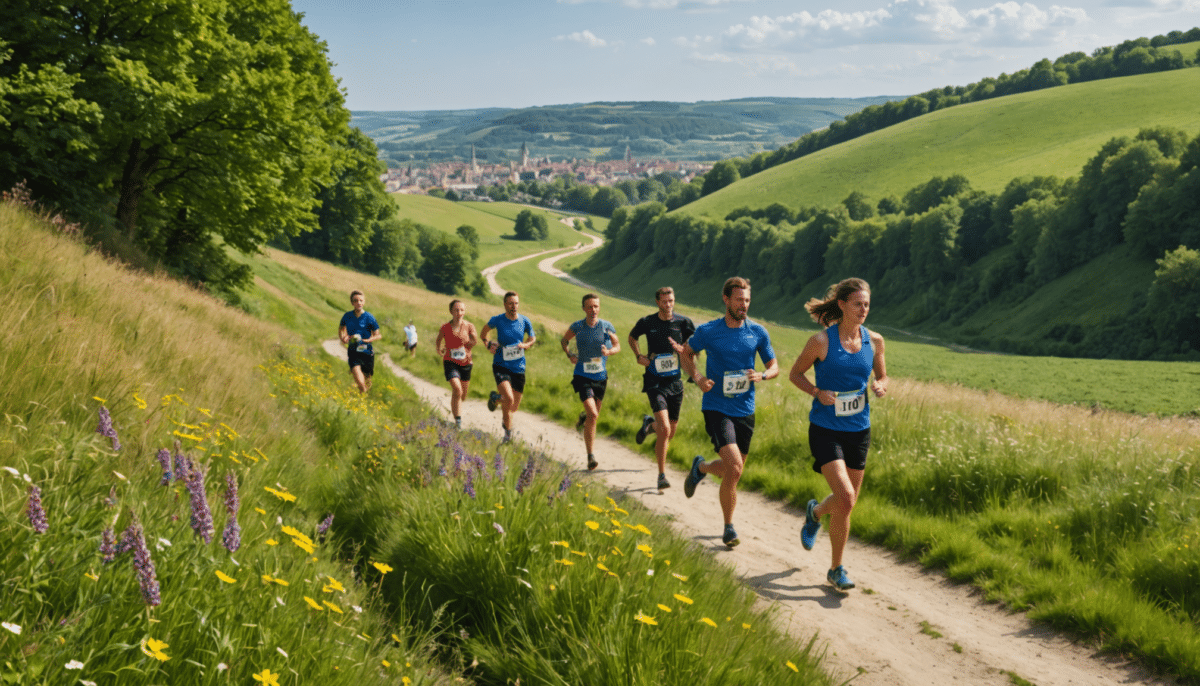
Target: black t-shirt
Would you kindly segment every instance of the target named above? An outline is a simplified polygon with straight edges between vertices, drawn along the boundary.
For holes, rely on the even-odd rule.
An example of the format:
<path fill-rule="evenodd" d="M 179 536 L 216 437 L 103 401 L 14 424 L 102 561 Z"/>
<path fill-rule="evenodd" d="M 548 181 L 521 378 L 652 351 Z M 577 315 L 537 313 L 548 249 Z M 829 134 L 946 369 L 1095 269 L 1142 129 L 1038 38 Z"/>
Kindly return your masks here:
<path fill-rule="evenodd" d="M 665 321 L 659 317 L 658 313 L 654 313 L 638 320 L 629 335 L 634 339 L 644 335 L 647 340 L 647 349 L 643 353 L 652 358 L 658 355 L 674 355 L 674 350 L 669 341 L 673 340 L 682 346 L 695 332 L 695 326 L 689 318 L 678 314 L 673 314 L 670 320 Z M 663 375 L 655 374 L 653 362 L 644 372 L 645 379 L 666 382 L 680 381 L 677 366 L 674 372 Z"/>

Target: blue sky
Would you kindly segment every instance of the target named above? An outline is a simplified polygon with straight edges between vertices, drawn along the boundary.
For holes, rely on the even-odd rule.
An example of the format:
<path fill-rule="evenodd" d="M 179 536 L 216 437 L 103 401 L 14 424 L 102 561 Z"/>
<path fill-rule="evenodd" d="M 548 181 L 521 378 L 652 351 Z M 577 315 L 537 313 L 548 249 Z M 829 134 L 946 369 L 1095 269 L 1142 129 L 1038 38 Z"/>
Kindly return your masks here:
<path fill-rule="evenodd" d="M 517 107 L 612 100 L 713 100 L 761 96 L 802 97 L 848 97 L 909 94 L 947 85 L 961 85 L 1030 66 L 1039 59 L 1174 31 L 1200 25 L 1200 0 L 1065 0 L 1063 4 L 958 0 L 550 0 L 293 0 L 294 9 L 305 14 L 304 23 L 326 42 L 351 110 L 412 110 Z"/>

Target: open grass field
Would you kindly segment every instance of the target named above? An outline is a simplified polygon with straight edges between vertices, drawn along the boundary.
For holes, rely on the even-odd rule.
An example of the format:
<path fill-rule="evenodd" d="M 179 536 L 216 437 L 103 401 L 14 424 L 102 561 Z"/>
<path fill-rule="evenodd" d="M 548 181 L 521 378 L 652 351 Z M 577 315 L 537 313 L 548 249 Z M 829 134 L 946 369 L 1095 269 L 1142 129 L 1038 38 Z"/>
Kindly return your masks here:
<path fill-rule="evenodd" d="M 392 291 L 357 274 L 311 261 L 302 273 L 267 257 L 253 258 L 259 285 L 248 295 L 254 317 L 165 278 L 129 271 L 8 205 L 0 205 L 0 295 L 13 306 L 0 313 L 0 369 L 6 382 L 0 392 L 0 680 L 8 684 L 284 684 L 617 683 L 642 684 L 829 683 L 808 643 L 778 634 L 731 573 L 647 513 L 585 486 L 562 487 L 562 468 L 520 447 L 503 451 L 488 437 L 443 430 L 407 387 L 380 368 L 368 398 L 354 392 L 344 368 L 309 344 L 331 335 L 350 284 L 365 287 L 391 314 L 381 318 L 388 332 L 416 301 L 414 289 Z M 631 529 L 616 541 L 585 525 L 592 517 Z M 700 662 L 680 657 L 735 646 L 731 660 Z"/>
<path fill-rule="evenodd" d="M 872 454 L 867 485 L 855 511 L 855 533 L 983 589 L 987 596 L 1107 649 L 1121 652 L 1190 681 L 1200 679 L 1200 608 L 1192 591 L 1200 581 L 1200 428 L 1192 419 L 1149 417 L 1068 406 L 968 388 L 964 383 L 932 383 L 915 379 L 926 372 L 944 377 L 993 364 L 1034 389 L 1065 383 L 1120 385 L 1138 376 L 1157 379 L 1164 368 L 1137 362 L 1108 366 L 1082 361 L 967 355 L 892 339 L 887 347 L 892 380 L 890 397 L 874 403 Z M 822 479 L 810 470 L 803 424 L 811 401 L 782 380 L 760 384 L 754 442 L 742 485 L 798 506 L 827 492 Z M 571 372 L 556 343 L 565 325 L 578 316 L 579 289 L 541 275 L 530 262 L 501 270 L 499 282 L 522 293 L 523 310 L 533 318 L 542 343 L 528 353 L 529 383 L 522 408 L 572 425 L 580 407 L 568 384 Z M 632 357 L 623 353 L 610 359 L 610 383 L 598 431 L 630 444 L 646 404 Z M 683 421 L 668 458 L 679 467 L 712 450 L 698 417 L 699 393 L 687 386 Z M 447 317 L 437 310 L 447 299 L 379 285 L 396 307 L 414 306 L 424 335 Z M 604 298 L 601 313 L 623 333 L 649 307 Z M 807 333 L 769 326 L 778 355 L 786 369 Z M 441 381 L 440 362 L 426 347 L 415 358 L 395 357 L 403 366 L 430 380 Z M 468 317 L 479 324 L 499 308 L 468 304 Z M 473 397 L 484 397 L 492 384 L 486 374 L 471 387 Z M 303 270 L 302 258 L 287 257 L 287 264 Z M 638 449 L 652 460 L 652 440 Z M 1189 379 L 1167 379 L 1178 391 Z M 935 361 L 921 369 L 918 359 Z M 704 312 L 689 310 L 702 322 Z"/>
<path fill-rule="evenodd" d="M 453 234 L 463 224 L 474 226 L 480 234 L 480 256 L 477 262 L 481 267 L 526 254 L 554 248 L 572 246 L 584 239 L 579 233 L 559 221 L 566 214 L 540 208 L 507 203 L 455 202 L 424 195 L 392 194 L 397 206 L 397 216 Z M 549 238 L 542 241 L 519 241 L 514 238 L 515 217 L 525 208 L 546 216 L 550 232 Z M 600 223 L 597 217 L 594 221 L 599 231 L 608 222 Z"/>
<path fill-rule="evenodd" d="M 764 207 L 776 202 L 796 208 L 809 205 L 832 206 L 857 189 L 874 201 L 891 194 L 901 196 L 909 189 L 936 176 L 965 175 L 975 188 L 997 192 L 1013 178 L 1030 175 L 1074 176 L 1100 146 L 1114 136 L 1132 136 L 1141 128 L 1164 125 L 1195 133 L 1200 102 L 1200 67 L 1174 71 L 1076 84 L 953 107 L 925 115 L 758 173 L 677 210 L 689 214 L 722 217 L 737 207 Z"/>

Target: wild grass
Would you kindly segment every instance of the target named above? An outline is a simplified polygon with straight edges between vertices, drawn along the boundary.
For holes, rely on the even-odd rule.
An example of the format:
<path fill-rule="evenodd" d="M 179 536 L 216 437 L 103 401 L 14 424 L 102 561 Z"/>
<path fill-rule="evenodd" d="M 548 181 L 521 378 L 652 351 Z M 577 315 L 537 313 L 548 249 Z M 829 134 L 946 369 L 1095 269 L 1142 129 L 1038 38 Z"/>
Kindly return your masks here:
<path fill-rule="evenodd" d="M 1141 128 L 1162 125 L 1194 131 L 1200 100 L 1200 69 L 1187 69 L 1069 85 L 947 108 L 870 134 L 756 174 L 681 208 L 682 213 L 723 217 L 737 207 L 759 208 L 777 201 L 795 208 L 812 205 L 831 207 L 856 190 L 875 200 L 894 194 L 901 197 L 907 190 L 936 176 L 965 175 L 975 188 L 998 193 L 1012 178 L 1028 175 L 1074 176 L 1105 142 L 1114 136 L 1133 135 Z"/>
<path fill-rule="evenodd" d="M 430 422 L 413 394 L 381 368 L 368 399 L 354 392 L 342 365 L 297 345 L 296 335 L 162 278 L 126 270 L 49 231 L 25 213 L 0 206 L 0 292 L 15 306 L 4 311 L 0 348 L 7 384 L 0 396 L 0 553 L 0 677 L 14 684 L 83 683 L 473 683 L 828 683 L 810 637 L 802 642 L 779 633 L 730 573 L 670 534 L 666 524 L 592 489 L 562 486 L 565 469 L 523 450 L 500 455 L 493 438 L 449 432 Z M 252 300 L 265 313 L 303 302 L 312 312 L 289 323 L 305 330 L 360 278 L 347 272 L 316 270 L 316 277 L 263 266 L 258 275 L 281 280 Z M 134 522 L 142 526 L 158 590 L 122 554 L 106 565 L 101 547 L 106 528 L 117 538 Z M 194 496 L 174 479 L 166 480 L 155 453 L 175 442 L 198 469 L 182 469 L 208 486 L 206 495 Z M 239 485 L 240 546 L 230 552 L 221 541 L 229 521 L 222 499 L 227 474 Z M 40 488 L 48 528 L 40 534 L 28 510 L 32 484 Z M 108 408 L 121 446 L 97 432 L 99 407 Z M 214 540 L 206 540 L 198 503 L 211 508 Z M 332 278 L 322 298 L 309 298 L 317 278 Z M 380 289 L 370 292 L 385 307 L 404 307 Z M 531 461 L 537 471 L 518 494 L 520 474 Z M 453 463 L 458 453 L 471 459 L 472 478 Z M 450 457 L 447 476 L 437 474 L 439 454 Z M 688 660 L 721 647 L 723 659 Z"/>
<path fill-rule="evenodd" d="M 889 344 L 890 397 L 873 403 L 873 445 L 864 492 L 855 513 L 854 534 L 903 553 L 985 590 L 989 597 L 1107 649 L 1134 655 L 1148 664 L 1193 681 L 1200 678 L 1200 605 L 1193 590 L 1200 581 L 1200 495 L 1200 423 L 1185 417 L 1160 418 L 1019 398 L 995 392 L 906 378 L 908 361 L 941 354 L 937 347 Z M 821 476 L 813 472 L 804 429 L 811 401 L 784 381 L 759 385 L 757 427 L 742 486 L 798 506 L 829 491 Z M 517 265 L 500 273 L 501 282 L 522 292 L 523 308 L 541 324 L 542 343 L 527 354 L 529 384 L 523 407 L 572 426 L 579 408 L 557 340 L 582 291 Z M 631 442 L 646 405 L 632 357 L 624 353 L 610 359 L 609 389 L 598 430 L 652 457 L 652 438 L 639 448 Z M 1150 379 L 1160 370 L 1143 362 L 1088 368 L 1089 361 L 988 356 L 989 364 L 1026 364 L 1024 395 L 1049 394 L 1076 365 L 1089 384 L 1127 369 Z M 699 417 L 699 391 L 687 384 L 683 417 L 668 458 L 680 468 L 712 450 Z M 645 308 L 604 298 L 601 313 L 624 334 Z M 769 326 L 782 365 L 786 371 L 807 334 Z M 440 383 L 440 364 L 426 352 L 423 357 L 397 359 L 414 372 Z M 472 384 L 472 393 L 482 397 L 492 388 L 485 358 L 481 382 Z M 974 359 L 981 357 L 943 351 L 947 358 Z M 941 372 L 944 378 L 966 368 L 950 366 Z"/>

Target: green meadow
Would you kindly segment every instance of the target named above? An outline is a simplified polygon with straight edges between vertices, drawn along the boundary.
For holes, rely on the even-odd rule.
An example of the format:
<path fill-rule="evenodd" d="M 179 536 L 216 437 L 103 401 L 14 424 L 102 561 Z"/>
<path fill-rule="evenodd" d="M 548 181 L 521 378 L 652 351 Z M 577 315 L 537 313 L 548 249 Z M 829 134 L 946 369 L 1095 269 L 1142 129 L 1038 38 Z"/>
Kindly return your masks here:
<path fill-rule="evenodd" d="M 479 234 L 480 255 L 476 263 L 481 267 L 535 252 L 562 247 L 570 247 L 587 238 L 559 220 L 570 215 L 545 209 L 508 203 L 456 202 L 425 195 L 391 194 L 398 208 L 398 216 L 452 234 L 463 224 L 475 227 Z M 550 232 L 549 238 L 541 241 L 520 241 L 515 239 L 514 224 L 516 216 L 524 209 L 546 216 Z M 608 221 L 597 217 L 593 220 L 598 230 L 602 230 Z"/>
<path fill-rule="evenodd" d="M 344 366 L 314 345 L 332 334 L 351 283 L 367 289 L 388 333 L 427 294 L 309 260 L 302 271 L 264 256 L 251 259 L 257 275 L 247 314 L 171 280 L 127 269 L 8 204 L 0 205 L 0 292 L 13 306 L 0 315 L 0 367 L 7 382 L 0 391 L 0 609 L 0 679 L 9 684 L 288 684 L 613 683 L 646 684 L 828 683 L 810 637 L 782 636 L 731 572 L 671 533 L 667 524 L 522 446 L 501 447 L 485 434 L 450 430 L 380 365 L 370 397 L 355 393 Z M 719 650 L 727 659 L 696 662 L 686 656 Z"/>
<path fill-rule="evenodd" d="M 1076 84 L 962 105 L 940 110 L 758 173 L 683 207 L 682 213 L 723 217 L 738 207 L 760 208 L 778 202 L 791 207 L 832 206 L 857 189 L 874 201 L 890 195 L 902 196 L 907 190 L 936 176 L 965 175 L 976 189 L 998 192 L 1013 178 L 1032 175 L 1074 176 L 1105 142 L 1116 136 L 1132 136 L 1142 128 L 1163 125 L 1194 132 L 1200 107 L 1200 68 L 1187 69 Z"/>
<path fill-rule="evenodd" d="M 1200 457 L 1200 436 L 1193 420 L 1134 414 L 1051 402 L 1061 388 L 1108 390 L 1104 403 L 1129 395 L 1136 411 L 1193 389 L 1196 367 L 969 354 L 895 338 L 888 339 L 888 360 L 892 378 L 889 397 L 875 403 L 873 446 L 869 475 L 855 515 L 854 534 L 980 588 L 989 598 L 1103 649 L 1124 654 L 1190 682 L 1200 679 L 1200 607 L 1191 591 L 1200 580 L 1200 533 L 1197 462 Z M 533 319 L 541 343 L 528 353 L 529 383 L 522 408 L 573 426 L 580 405 L 569 387 L 571 371 L 557 344 L 568 322 L 583 315 L 577 305 L 583 290 L 539 274 L 532 260 L 500 271 L 500 284 L 522 292 L 522 310 Z M 823 479 L 812 471 L 803 426 L 811 400 L 782 380 L 760 384 L 756 433 L 742 486 L 798 506 L 827 492 Z M 625 353 L 610 359 L 610 389 L 598 429 L 653 458 L 653 439 L 638 448 L 632 440 L 645 406 L 635 361 Z M 679 468 L 712 450 L 698 417 L 699 393 L 688 385 L 682 422 L 668 458 Z M 393 320 L 412 313 L 428 339 L 444 319 L 445 297 L 408 294 L 381 308 Z M 606 297 L 600 313 L 623 333 L 651 307 Z M 767 324 L 785 372 L 810 332 Z M 398 363 L 424 378 L 441 383 L 440 361 L 429 349 L 419 347 L 416 357 L 396 356 Z M 467 318 L 480 325 L 500 308 L 469 301 Z M 714 313 L 692 308 L 700 299 L 683 294 L 681 310 L 702 322 Z M 486 374 L 471 386 L 471 397 L 483 398 L 492 387 Z M 290 266 L 304 271 L 303 259 L 279 256 Z M 1159 396 L 1145 392 L 1157 383 L 1173 390 Z"/>

